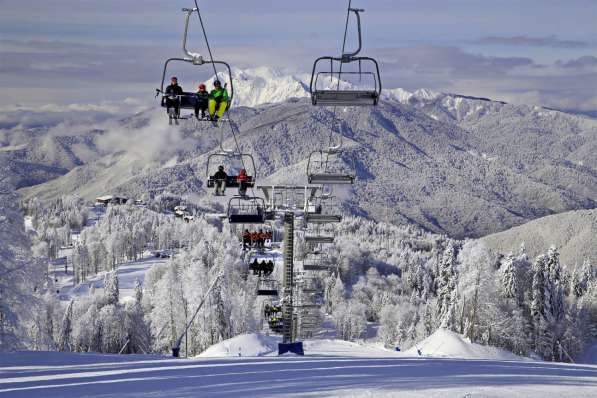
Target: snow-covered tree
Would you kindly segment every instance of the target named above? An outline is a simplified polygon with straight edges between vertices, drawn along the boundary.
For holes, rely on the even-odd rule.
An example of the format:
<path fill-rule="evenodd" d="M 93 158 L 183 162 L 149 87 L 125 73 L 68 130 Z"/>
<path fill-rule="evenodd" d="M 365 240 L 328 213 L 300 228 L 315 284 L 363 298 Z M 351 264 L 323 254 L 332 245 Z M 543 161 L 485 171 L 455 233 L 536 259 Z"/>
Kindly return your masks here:
<path fill-rule="evenodd" d="M 457 252 L 453 241 L 449 240 L 440 264 L 440 273 L 437 281 L 438 285 L 437 315 L 441 322 L 442 327 L 452 329 L 455 325 L 454 313 L 456 302 L 456 258 Z"/>
<path fill-rule="evenodd" d="M 0 351 L 27 348 L 31 338 L 30 331 L 39 338 L 39 332 L 43 329 L 43 325 L 35 325 L 36 320 L 43 321 L 43 317 L 36 316 L 44 310 L 41 304 L 45 279 L 44 274 L 47 268 L 42 260 L 32 258 L 30 250 L 30 241 L 25 230 L 23 217 L 19 205 L 19 197 L 15 192 L 13 187 L 0 180 Z"/>
<path fill-rule="evenodd" d="M 73 310 L 74 300 L 71 300 L 68 305 L 64 313 L 61 325 L 60 332 L 59 340 L 58 342 L 60 351 L 71 351 L 71 338 L 72 330 L 73 314 Z"/>
<path fill-rule="evenodd" d="M 119 301 L 119 285 L 118 276 L 116 271 L 112 271 L 107 273 L 106 274 L 104 280 L 104 293 L 105 299 L 107 304 L 116 305 Z"/>

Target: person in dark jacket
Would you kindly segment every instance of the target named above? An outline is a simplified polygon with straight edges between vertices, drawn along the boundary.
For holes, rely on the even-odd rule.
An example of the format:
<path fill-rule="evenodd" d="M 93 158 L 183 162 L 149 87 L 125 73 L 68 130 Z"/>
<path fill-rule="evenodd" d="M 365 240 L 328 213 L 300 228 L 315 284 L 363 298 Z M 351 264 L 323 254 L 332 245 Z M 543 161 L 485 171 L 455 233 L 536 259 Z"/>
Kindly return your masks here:
<path fill-rule="evenodd" d="M 220 165 L 217 172 L 215 173 L 213 177 L 215 181 L 215 195 L 218 196 L 224 196 L 225 194 L 226 182 L 228 175 L 224 172 L 224 167 Z"/>
<path fill-rule="evenodd" d="M 180 117 L 180 98 L 184 93 L 182 87 L 178 85 L 177 77 L 173 76 L 171 79 L 171 84 L 166 88 L 165 93 L 166 97 L 165 99 L 167 108 L 167 112 L 170 116 L 170 109 L 174 107 L 176 118 Z M 170 96 L 175 96 L 175 98 L 170 98 Z"/>
<path fill-rule="evenodd" d="M 266 263 L 265 264 L 265 275 L 271 275 L 274 269 L 274 264 L 272 260 L 270 260 Z"/>
<path fill-rule="evenodd" d="M 208 108 L 209 94 L 206 90 L 205 84 L 201 84 L 198 86 L 198 90 L 196 94 L 195 109 L 195 117 L 199 120 L 199 111 L 201 111 L 201 119 L 205 119 L 205 113 Z"/>
<path fill-rule="evenodd" d="M 247 228 L 245 230 L 242 237 L 243 246 L 243 250 L 247 250 L 251 245 L 251 235 Z"/>

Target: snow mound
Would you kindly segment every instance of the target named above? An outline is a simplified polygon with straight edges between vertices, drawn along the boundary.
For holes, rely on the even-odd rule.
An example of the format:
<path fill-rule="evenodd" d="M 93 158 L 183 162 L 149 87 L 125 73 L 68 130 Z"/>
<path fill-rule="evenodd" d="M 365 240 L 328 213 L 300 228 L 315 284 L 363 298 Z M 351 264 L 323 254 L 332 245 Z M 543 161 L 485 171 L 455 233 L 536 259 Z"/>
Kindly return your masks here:
<path fill-rule="evenodd" d="M 198 356 L 203 358 L 234 357 L 246 357 L 277 356 L 278 350 L 278 344 L 282 339 L 278 336 L 269 336 L 257 333 L 251 333 L 249 334 L 243 334 L 221 342 L 210 347 Z M 373 344 L 358 343 L 341 340 L 328 339 L 303 340 L 305 356 L 359 357 L 376 357 L 399 356 L 400 354 L 392 350 L 388 350 Z"/>
<path fill-rule="evenodd" d="M 527 359 L 504 350 L 494 347 L 472 343 L 462 336 L 456 333 L 443 329 L 438 329 L 437 331 L 415 346 L 405 351 L 406 355 L 418 356 L 417 348 L 421 351 L 421 355 L 425 357 L 440 357 L 470 359 L 516 360 Z"/>
<path fill-rule="evenodd" d="M 345 357 L 395 357 L 400 355 L 395 350 L 388 350 L 377 344 L 357 342 L 353 342 L 335 339 L 315 339 L 304 341 L 305 356 L 322 356 Z"/>
<path fill-rule="evenodd" d="M 242 334 L 221 342 L 210 347 L 197 357 L 240 357 L 253 357 L 277 355 L 278 349 L 278 343 L 282 341 L 278 336 L 268 336 L 256 333 Z"/>

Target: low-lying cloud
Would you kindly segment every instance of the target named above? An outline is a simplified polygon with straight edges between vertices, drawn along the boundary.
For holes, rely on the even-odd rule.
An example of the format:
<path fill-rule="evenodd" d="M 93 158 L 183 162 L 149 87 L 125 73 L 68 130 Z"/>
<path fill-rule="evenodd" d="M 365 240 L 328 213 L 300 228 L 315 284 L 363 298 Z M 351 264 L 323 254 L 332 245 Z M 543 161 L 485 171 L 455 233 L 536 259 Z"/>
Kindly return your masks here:
<path fill-rule="evenodd" d="M 589 55 L 585 55 L 587 56 L 582 56 L 578 58 L 566 61 L 559 60 L 555 63 L 559 66 L 565 68 L 574 68 L 578 69 L 589 68 L 597 67 L 597 57 Z"/>
<path fill-rule="evenodd" d="M 561 48 L 582 48 L 589 47 L 592 45 L 587 42 L 576 40 L 567 40 L 556 38 L 558 37 L 554 35 L 543 37 L 531 37 L 523 35 L 517 36 L 490 36 L 484 37 L 476 41 L 477 44 L 488 45 L 522 46 Z"/>

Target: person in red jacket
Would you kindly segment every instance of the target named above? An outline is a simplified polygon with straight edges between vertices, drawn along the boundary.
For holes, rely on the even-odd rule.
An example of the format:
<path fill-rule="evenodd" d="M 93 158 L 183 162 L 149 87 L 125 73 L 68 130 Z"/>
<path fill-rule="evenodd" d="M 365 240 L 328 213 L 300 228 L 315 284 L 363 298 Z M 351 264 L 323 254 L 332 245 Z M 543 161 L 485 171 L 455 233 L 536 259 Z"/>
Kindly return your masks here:
<path fill-rule="evenodd" d="M 249 180 L 249 178 L 245 169 L 244 168 L 239 171 L 239 175 L 237 177 L 237 181 L 239 184 L 239 195 L 244 196 L 246 196 L 247 184 Z"/>

